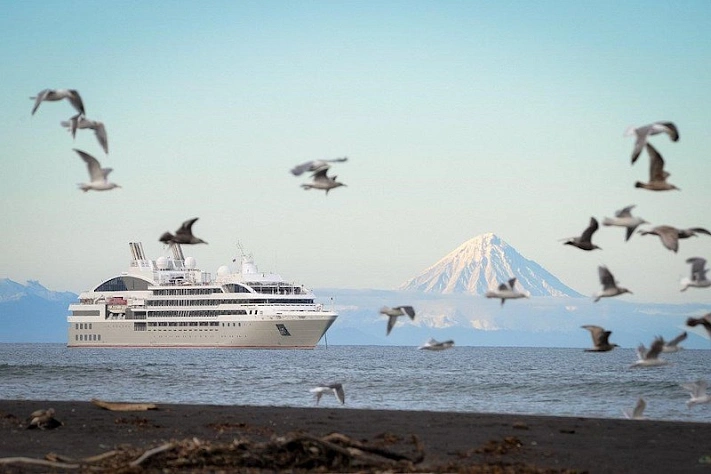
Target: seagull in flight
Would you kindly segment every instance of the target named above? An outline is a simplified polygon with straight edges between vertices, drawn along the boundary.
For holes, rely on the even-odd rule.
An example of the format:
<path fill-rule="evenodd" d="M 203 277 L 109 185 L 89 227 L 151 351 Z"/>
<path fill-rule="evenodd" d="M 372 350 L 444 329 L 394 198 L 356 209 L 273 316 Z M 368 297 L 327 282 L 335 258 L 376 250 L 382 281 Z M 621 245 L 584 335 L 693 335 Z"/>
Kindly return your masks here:
<path fill-rule="evenodd" d="M 294 167 L 291 171 L 292 175 L 298 176 L 306 172 L 315 172 L 320 170 L 324 168 L 328 169 L 330 167 L 329 163 L 344 162 L 348 160 L 347 156 L 341 158 L 321 160 L 314 160 L 303 163 Z"/>
<path fill-rule="evenodd" d="M 660 238 L 663 245 L 668 249 L 676 253 L 678 250 L 680 239 L 685 239 L 700 234 L 711 235 L 711 232 L 703 228 L 699 227 L 680 229 L 667 225 L 655 226 L 650 230 L 641 230 L 637 232 L 643 235 L 656 235 Z"/>
<path fill-rule="evenodd" d="M 650 159 L 650 177 L 648 183 L 643 183 L 639 181 L 635 182 L 635 187 L 655 191 L 680 190 L 679 188 L 674 185 L 667 182 L 666 179 L 671 175 L 663 169 L 665 163 L 660 153 L 653 147 L 649 144 L 646 145 Z"/>
<path fill-rule="evenodd" d="M 497 289 L 493 290 L 489 290 L 484 294 L 488 298 L 497 298 L 501 299 L 501 305 L 503 306 L 506 299 L 528 298 L 528 295 L 522 292 L 516 291 L 515 289 L 516 277 L 510 279 L 505 283 L 500 283 Z"/>
<path fill-rule="evenodd" d="M 643 413 L 646 407 L 646 403 L 644 399 L 640 397 L 637 402 L 633 410 L 627 409 L 623 409 L 623 413 L 626 418 L 629 419 L 639 420 L 644 419 Z"/>
<path fill-rule="evenodd" d="M 308 390 L 315 395 L 316 403 L 318 405 L 320 400 L 324 393 L 327 393 L 332 391 L 336 398 L 341 404 L 345 404 L 345 395 L 343 387 L 341 383 L 335 383 L 331 384 L 325 385 L 320 385 L 316 387 Z"/>
<path fill-rule="evenodd" d="M 631 126 L 626 129 L 625 136 L 636 136 L 636 142 L 631 157 L 632 164 L 634 164 L 637 159 L 640 155 L 642 150 L 647 143 L 647 140 L 650 135 L 654 135 L 662 133 L 667 133 L 671 140 L 675 142 L 679 140 L 679 135 L 678 130 L 674 123 L 670 122 L 664 122 L 661 121 L 638 127 Z"/>
<path fill-rule="evenodd" d="M 432 338 L 431 338 L 417 349 L 421 350 L 440 351 L 449 349 L 454 346 L 454 341 L 450 340 L 439 342 Z"/>
<path fill-rule="evenodd" d="M 598 222 L 594 217 L 591 217 L 590 222 L 588 226 L 579 237 L 575 237 L 567 239 L 563 239 L 567 241 L 563 245 L 571 245 L 576 247 L 582 250 L 588 251 L 601 248 L 591 242 L 592 235 L 597 231 L 599 227 Z"/>
<path fill-rule="evenodd" d="M 184 222 L 174 235 L 169 232 L 165 232 L 159 239 L 159 241 L 168 244 L 198 244 L 202 243 L 207 244 L 204 240 L 196 237 L 192 234 L 192 226 L 199 218 L 193 218 Z"/>
<path fill-rule="evenodd" d="M 688 335 L 686 331 L 684 331 L 677 336 L 673 339 L 665 343 L 662 349 L 662 353 L 672 353 L 677 352 L 684 348 L 678 345 L 686 339 Z"/>
<path fill-rule="evenodd" d="M 323 168 L 312 174 L 312 183 L 305 183 L 300 186 L 306 190 L 311 189 L 316 189 L 325 190 L 326 196 L 330 190 L 341 186 L 347 186 L 344 184 L 336 181 L 337 176 L 333 176 L 331 177 L 327 176 L 328 168 Z"/>
<path fill-rule="evenodd" d="M 32 111 L 32 115 L 34 115 L 40 105 L 44 101 L 58 101 L 63 99 L 67 99 L 77 111 L 81 115 L 85 114 L 85 111 L 83 103 L 78 91 L 73 89 L 44 89 L 38 93 L 35 97 L 31 97 L 29 98 L 35 101 Z"/>
<path fill-rule="evenodd" d="M 628 241 L 637 227 L 642 224 L 647 224 L 648 222 L 641 218 L 632 216 L 631 211 L 636 205 L 630 205 L 620 210 L 615 213 L 615 218 L 604 218 L 602 224 L 606 226 L 618 226 L 626 228 L 626 241 Z"/>
<path fill-rule="evenodd" d="M 605 266 L 598 266 L 598 272 L 600 281 L 603 287 L 602 291 L 594 295 L 594 302 L 598 302 L 602 297 L 613 297 L 625 293 L 633 293 L 629 290 L 622 287 L 618 287 L 613 275 Z"/>
<path fill-rule="evenodd" d="M 82 191 L 86 192 L 90 190 L 104 191 L 122 187 L 117 184 L 108 181 L 108 175 L 112 172 L 112 168 L 101 168 L 99 161 L 91 155 L 83 151 L 76 149 L 73 150 L 83 159 L 87 166 L 91 181 L 88 183 L 81 183 L 78 185 Z"/>
<path fill-rule="evenodd" d="M 90 129 L 94 130 L 95 135 L 99 143 L 102 147 L 105 153 L 108 154 L 108 142 L 107 133 L 103 122 L 86 119 L 83 115 L 78 114 L 68 119 L 70 120 L 60 122 L 60 126 L 67 128 L 72 133 L 72 137 L 75 138 L 77 128 L 78 129 Z"/>
<path fill-rule="evenodd" d="M 380 309 L 380 314 L 383 314 L 389 317 L 387 326 L 387 330 L 386 335 L 389 335 L 392 329 L 395 325 L 397 321 L 398 317 L 407 315 L 413 321 L 415 317 L 415 309 L 411 306 L 397 306 L 392 308 L 385 306 Z"/>
<path fill-rule="evenodd" d="M 593 325 L 583 325 L 581 327 L 590 331 L 593 343 L 593 348 L 585 349 L 585 352 L 606 352 L 620 346 L 614 343 L 610 344 L 608 340 L 611 333 L 612 332 L 599 326 Z"/>
<path fill-rule="evenodd" d="M 681 387 L 690 392 L 690 399 L 686 403 L 687 407 L 690 408 L 694 405 L 699 404 L 705 404 L 711 402 L 711 395 L 707 394 L 707 381 L 700 379 L 696 381 L 689 383 L 681 384 Z"/>
<path fill-rule="evenodd" d="M 686 322 L 686 325 L 690 327 L 694 327 L 698 325 L 702 325 L 706 330 L 710 338 L 711 336 L 711 313 L 708 313 L 699 318 L 689 317 Z"/>
<path fill-rule="evenodd" d="M 705 288 L 711 286 L 711 280 L 707 279 L 706 275 L 708 271 L 706 267 L 706 259 L 699 257 L 690 257 L 685 262 L 691 264 L 691 278 L 683 278 L 681 282 L 682 286 L 681 291 L 685 291 L 688 287 Z"/>
<path fill-rule="evenodd" d="M 662 351 L 665 343 L 662 337 L 657 336 L 651 344 L 649 351 L 643 344 L 638 345 L 637 352 L 638 360 L 629 367 L 650 367 L 663 366 L 668 364 L 668 362 L 658 357 Z"/>

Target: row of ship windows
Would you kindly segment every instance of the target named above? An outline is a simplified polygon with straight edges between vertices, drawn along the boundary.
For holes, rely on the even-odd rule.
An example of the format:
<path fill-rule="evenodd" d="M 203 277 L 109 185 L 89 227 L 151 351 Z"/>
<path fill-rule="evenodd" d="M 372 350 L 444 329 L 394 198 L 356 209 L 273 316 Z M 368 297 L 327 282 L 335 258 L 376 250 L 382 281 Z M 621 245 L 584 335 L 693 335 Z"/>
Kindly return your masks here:
<path fill-rule="evenodd" d="M 175 322 L 171 321 L 169 322 L 156 322 L 136 323 L 136 327 L 139 327 L 145 325 L 145 327 L 221 327 L 219 326 L 226 327 L 241 327 L 241 322 L 232 322 L 224 323 L 209 321 L 211 322 L 199 321 L 185 321 Z"/>
<path fill-rule="evenodd" d="M 233 300 L 227 299 L 208 299 L 200 300 L 194 299 L 196 300 L 148 300 L 145 305 L 150 306 L 213 306 L 221 304 L 298 304 L 305 305 L 314 303 L 314 300 L 302 299 L 277 299 L 279 300 L 265 299 Z"/>
<path fill-rule="evenodd" d="M 147 314 L 151 317 L 205 317 L 225 315 L 247 315 L 248 312 L 244 310 L 191 310 L 189 311 L 149 311 Z M 258 314 L 256 310 L 254 310 L 254 314 Z M 253 313 L 250 309 L 249 314 Z"/>
<path fill-rule="evenodd" d="M 92 329 L 92 323 L 75 323 L 75 329 L 79 330 L 80 329 Z"/>
<path fill-rule="evenodd" d="M 154 295 L 164 296 L 173 295 L 201 295 L 217 293 L 224 293 L 221 288 L 201 288 L 195 289 L 181 288 L 176 289 L 154 289 L 153 292 Z"/>
<path fill-rule="evenodd" d="M 75 340 L 78 341 L 100 341 L 101 339 L 101 335 L 93 334 L 89 334 L 83 335 L 85 334 L 78 334 L 80 335 L 75 335 Z"/>

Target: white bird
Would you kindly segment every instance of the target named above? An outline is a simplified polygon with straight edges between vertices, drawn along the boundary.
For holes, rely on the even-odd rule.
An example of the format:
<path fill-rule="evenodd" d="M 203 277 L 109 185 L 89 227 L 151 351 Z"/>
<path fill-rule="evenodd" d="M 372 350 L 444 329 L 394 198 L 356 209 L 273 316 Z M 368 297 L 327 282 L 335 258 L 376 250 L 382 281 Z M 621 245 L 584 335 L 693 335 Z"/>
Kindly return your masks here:
<path fill-rule="evenodd" d="M 688 287 L 706 288 L 711 286 L 711 280 L 707 279 L 706 274 L 709 270 L 705 268 L 706 263 L 705 259 L 698 257 L 691 257 L 686 260 L 687 263 L 691 264 L 691 278 L 682 278 L 681 283 L 682 287 L 680 291 L 685 291 Z"/>
<path fill-rule="evenodd" d="M 168 244 L 197 244 L 201 243 L 208 244 L 205 241 L 194 236 L 192 232 L 192 226 L 199 218 L 192 218 L 182 223 L 181 227 L 176 231 L 174 235 L 169 232 L 164 232 L 159 239 L 159 241 Z"/>
<path fill-rule="evenodd" d="M 60 125 L 68 129 L 71 133 L 73 138 L 75 138 L 76 130 L 79 129 L 90 129 L 94 130 L 95 136 L 107 155 L 108 153 L 108 142 L 107 133 L 103 122 L 86 119 L 83 115 L 79 114 L 71 117 L 69 121 L 64 121 L 60 122 Z"/>
<path fill-rule="evenodd" d="M 628 241 L 632 235 L 634 231 L 639 225 L 649 223 L 641 218 L 632 216 L 631 211 L 636 205 L 630 205 L 620 210 L 615 213 L 615 218 L 604 217 L 602 224 L 606 226 L 618 226 L 626 228 L 626 241 Z"/>
<path fill-rule="evenodd" d="M 673 122 L 660 122 L 662 121 L 638 127 L 631 126 L 626 129 L 625 136 L 636 136 L 636 142 L 631 157 L 632 164 L 634 164 L 647 142 L 648 136 L 663 133 L 667 133 L 672 141 L 676 142 L 679 138 L 679 133 Z"/>
<path fill-rule="evenodd" d="M 680 190 L 678 187 L 665 181 L 671 175 L 663 169 L 665 163 L 660 153 L 653 147 L 649 144 L 646 144 L 650 160 L 649 182 L 645 183 L 638 181 L 635 183 L 635 187 L 655 191 Z"/>
<path fill-rule="evenodd" d="M 616 347 L 620 347 L 614 343 L 609 343 L 609 336 L 611 335 L 611 331 L 603 329 L 602 327 L 594 325 L 583 325 L 581 327 L 590 331 L 593 343 L 593 348 L 584 349 L 587 352 L 605 352 L 610 351 Z"/>
<path fill-rule="evenodd" d="M 678 344 L 686 339 L 688 335 L 686 331 L 684 331 L 677 336 L 673 339 L 665 343 L 662 349 L 662 353 L 672 353 L 677 352 L 684 348 Z"/>
<path fill-rule="evenodd" d="M 643 413 L 646 407 L 646 403 L 644 399 L 640 397 L 637 402 L 633 410 L 627 409 L 622 410 L 624 415 L 627 419 L 631 419 L 638 420 L 645 419 Z"/>
<path fill-rule="evenodd" d="M 324 393 L 333 392 L 336 398 L 341 404 L 345 404 L 345 395 L 343 387 L 341 383 L 334 383 L 327 385 L 320 385 L 316 387 L 309 390 L 312 393 L 314 393 L 317 406 Z"/>
<path fill-rule="evenodd" d="M 53 429 L 63 425 L 63 423 L 54 418 L 55 411 L 52 407 L 46 410 L 42 409 L 38 410 L 29 415 L 29 423 L 26 429 L 40 429 L 42 430 Z"/>
<path fill-rule="evenodd" d="M 397 321 L 398 317 L 406 315 L 410 317 L 411 320 L 414 320 L 415 316 L 415 309 L 411 306 L 397 306 L 392 308 L 385 306 L 380 309 L 380 313 L 389 316 L 386 335 L 389 335 L 392 329 L 395 325 Z"/>
<path fill-rule="evenodd" d="M 74 149 L 84 161 L 87 165 L 88 170 L 91 181 L 88 183 L 81 183 L 78 185 L 82 191 L 86 192 L 90 190 L 104 191 L 122 187 L 117 184 L 108 181 L 108 175 L 112 172 L 112 168 L 101 168 L 99 161 L 89 154 L 77 149 Z"/>
<path fill-rule="evenodd" d="M 613 275 L 611 273 L 605 266 L 599 266 L 598 269 L 599 279 L 604 289 L 594 295 L 594 302 L 598 302 L 602 297 L 613 297 L 625 293 L 633 293 L 629 290 L 622 287 L 618 287 Z"/>
<path fill-rule="evenodd" d="M 330 190 L 341 186 L 347 186 L 344 184 L 336 181 L 337 176 L 333 176 L 331 177 L 327 176 L 328 168 L 323 168 L 312 174 L 312 183 L 305 183 L 300 186 L 306 190 L 315 189 L 325 190 L 326 196 Z"/>
<path fill-rule="evenodd" d="M 663 338 L 658 336 L 654 339 L 648 351 L 643 344 L 638 345 L 637 352 L 638 360 L 629 367 L 654 367 L 667 365 L 669 362 L 658 357 L 663 350 L 664 342 Z"/>
<path fill-rule="evenodd" d="M 38 93 L 36 97 L 29 97 L 36 101 L 32 110 L 32 114 L 33 116 L 43 100 L 44 101 L 58 101 L 63 99 L 67 99 L 77 111 L 80 114 L 85 114 L 84 106 L 81 98 L 77 90 L 71 89 L 44 89 Z"/>
<path fill-rule="evenodd" d="M 328 169 L 331 166 L 327 163 L 344 162 L 348 160 L 347 156 L 341 158 L 322 160 L 314 160 L 303 163 L 294 167 L 291 171 L 292 175 L 298 176 L 306 172 L 315 172 L 320 170 L 324 168 Z"/>
<path fill-rule="evenodd" d="M 515 290 L 516 277 L 509 279 L 507 283 L 500 283 L 497 289 L 493 290 L 489 290 L 484 294 L 488 298 L 500 298 L 502 307 L 506 299 L 511 299 L 526 298 L 530 297 L 525 293 Z"/>
<path fill-rule="evenodd" d="M 588 227 L 586 228 L 580 236 L 567 239 L 563 239 L 567 241 L 563 245 L 571 245 L 576 247 L 582 250 L 588 251 L 601 248 L 591 242 L 592 235 L 597 231 L 599 227 L 598 222 L 594 217 L 591 217 Z"/>
<path fill-rule="evenodd" d="M 686 403 L 687 407 L 690 408 L 694 405 L 699 404 L 703 404 L 711 402 L 711 395 L 707 394 L 707 381 L 700 379 L 696 381 L 689 383 L 681 384 L 681 387 L 690 392 L 690 399 Z"/>
<path fill-rule="evenodd" d="M 417 349 L 421 350 L 440 351 L 449 349 L 454 346 L 454 341 L 450 340 L 439 342 L 432 338 L 431 338 Z"/>

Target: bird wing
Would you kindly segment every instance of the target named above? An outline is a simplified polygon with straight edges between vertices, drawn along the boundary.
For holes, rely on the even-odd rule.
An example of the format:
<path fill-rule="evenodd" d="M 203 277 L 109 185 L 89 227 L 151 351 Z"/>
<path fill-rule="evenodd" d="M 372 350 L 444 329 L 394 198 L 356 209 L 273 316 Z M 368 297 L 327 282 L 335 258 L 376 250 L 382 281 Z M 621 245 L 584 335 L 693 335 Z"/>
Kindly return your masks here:
<path fill-rule="evenodd" d="M 344 390 L 342 386 L 342 384 L 338 383 L 336 384 L 330 385 L 333 390 L 335 396 L 340 403 L 343 404 L 345 403 L 345 395 Z"/>
<path fill-rule="evenodd" d="M 415 313 L 415 309 L 411 306 L 400 306 L 393 308 L 395 309 L 399 309 L 412 319 L 414 319 Z"/>
<path fill-rule="evenodd" d="M 643 360 L 646 358 L 647 350 L 644 344 L 641 344 L 637 347 L 636 351 L 638 359 L 639 360 Z"/>
<path fill-rule="evenodd" d="M 50 91 L 50 89 L 45 89 L 41 91 L 34 97 L 35 101 L 31 114 L 34 115 L 39 106 L 40 106 L 41 102 L 45 100 Z"/>
<path fill-rule="evenodd" d="M 646 353 L 645 358 L 648 359 L 656 359 L 662 351 L 664 345 L 664 341 L 661 337 L 657 337 L 652 343 L 650 348 L 648 352 Z"/>
<path fill-rule="evenodd" d="M 646 403 L 644 399 L 640 398 L 639 398 L 636 405 L 635 406 L 633 412 L 633 417 L 636 418 L 640 418 L 643 414 L 644 411 L 646 407 Z"/>
<path fill-rule="evenodd" d="M 508 280 L 508 284 L 511 290 L 513 290 L 517 279 L 515 277 Z"/>
<path fill-rule="evenodd" d="M 708 230 L 704 228 L 696 227 L 692 227 L 694 228 L 687 229 L 697 233 L 702 233 L 706 235 L 711 235 L 711 232 Z"/>
<path fill-rule="evenodd" d="M 73 107 L 77 110 L 80 114 L 85 115 L 85 111 L 82 99 L 77 90 L 70 89 L 69 91 L 70 93 L 68 98 Z"/>
<path fill-rule="evenodd" d="M 187 235 L 192 235 L 192 229 L 191 231 L 192 225 L 199 219 L 197 218 L 193 218 L 182 223 L 181 227 L 176 231 L 176 234 Z"/>
<path fill-rule="evenodd" d="M 98 141 L 102 147 L 106 154 L 108 154 L 108 140 L 106 130 L 104 124 L 101 122 L 97 122 L 94 129 L 95 135 Z"/>
<path fill-rule="evenodd" d="M 602 285 L 604 289 L 615 288 L 616 284 L 614 278 L 614 277 L 611 273 L 607 268 L 603 266 L 598 267 L 599 278 Z"/>
<path fill-rule="evenodd" d="M 108 168 L 106 169 L 110 170 L 104 175 L 104 170 L 101 169 L 100 164 L 97 159 L 87 153 L 77 149 L 74 149 L 84 161 L 87 165 L 88 171 L 92 182 L 93 181 L 98 181 L 105 180 L 106 175 L 112 170 Z"/>
<path fill-rule="evenodd" d="M 509 290 L 509 286 L 505 283 L 500 283 L 498 287 L 498 291 L 505 291 Z"/>
<path fill-rule="evenodd" d="M 631 157 L 631 163 L 634 164 L 637 160 L 641 153 L 645 145 L 647 140 L 647 136 L 649 132 L 650 128 L 649 126 L 644 126 L 632 130 L 636 137 L 635 145 L 632 152 Z"/>
<path fill-rule="evenodd" d="M 600 344 L 600 340 L 604 330 L 602 327 L 594 325 L 583 325 L 581 327 L 590 331 L 594 346 L 598 346 Z"/>
<path fill-rule="evenodd" d="M 631 205 L 617 211 L 615 214 L 616 217 L 631 217 L 631 211 L 635 206 L 636 205 Z"/>
<path fill-rule="evenodd" d="M 670 174 L 664 171 L 664 161 L 660 153 L 651 145 L 647 144 L 647 150 L 650 157 L 650 181 L 665 181 Z"/>
<path fill-rule="evenodd" d="M 593 233 L 597 231 L 599 227 L 598 221 L 592 216 L 588 227 L 585 229 L 580 238 L 581 241 L 586 242 L 590 242 L 592 237 Z"/>
<path fill-rule="evenodd" d="M 676 142 L 679 138 L 679 133 L 677 128 L 673 122 L 656 122 L 652 125 L 651 134 L 657 134 L 662 132 L 667 133 L 672 141 Z"/>
<path fill-rule="evenodd" d="M 312 175 L 313 181 L 330 181 L 335 180 L 335 177 L 332 178 L 327 176 L 327 172 L 329 168 L 330 167 L 323 167 L 325 168 L 320 168 L 313 173 Z"/>
<path fill-rule="evenodd" d="M 660 238 L 663 244 L 667 249 L 677 252 L 679 243 L 679 232 L 676 228 L 669 226 L 659 226 L 653 229 Z"/>
<path fill-rule="evenodd" d="M 310 161 L 303 163 L 292 168 L 291 173 L 296 176 L 298 176 L 302 174 L 310 168 L 313 162 L 314 161 Z"/>
<path fill-rule="evenodd" d="M 667 343 L 667 346 L 676 346 L 681 342 L 686 339 L 688 335 L 686 331 L 684 331 L 673 339 Z"/>
<path fill-rule="evenodd" d="M 394 315 L 390 315 L 388 320 L 387 329 L 386 335 L 389 335 L 397 320 L 398 316 Z"/>

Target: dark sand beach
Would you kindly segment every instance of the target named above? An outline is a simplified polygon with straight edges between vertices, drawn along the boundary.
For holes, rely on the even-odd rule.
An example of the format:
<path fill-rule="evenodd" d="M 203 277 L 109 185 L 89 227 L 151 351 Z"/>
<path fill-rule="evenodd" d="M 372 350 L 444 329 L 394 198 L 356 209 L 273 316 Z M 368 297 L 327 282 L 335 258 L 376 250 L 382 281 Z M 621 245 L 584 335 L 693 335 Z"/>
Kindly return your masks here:
<path fill-rule="evenodd" d="M 520 415 L 403 411 L 356 410 L 338 406 L 331 400 L 325 400 L 320 407 L 306 408 L 158 404 L 156 410 L 129 412 L 108 411 L 89 402 L 0 400 L 0 459 L 0 472 L 72 472 L 68 470 L 19 462 L 6 463 L 6 458 L 16 457 L 43 459 L 52 452 L 59 456 L 49 458 L 66 462 L 98 455 L 117 449 L 132 450 L 127 456 L 133 459 L 150 449 L 162 446 L 167 450 L 129 469 L 118 467 L 118 460 L 109 465 L 109 472 L 212 472 L 293 470 L 264 465 L 260 468 L 247 469 L 233 464 L 227 455 L 215 457 L 218 450 L 207 447 L 228 446 L 234 451 L 240 439 L 249 451 L 256 451 L 257 444 L 292 437 L 314 439 L 336 432 L 344 435 L 358 444 L 376 448 L 368 457 L 383 460 L 383 465 L 353 463 L 352 468 L 335 462 L 320 469 L 313 465 L 294 466 L 305 472 L 309 470 L 333 471 L 354 470 L 362 471 L 507 472 L 673 473 L 692 472 L 711 472 L 711 465 L 706 462 L 711 452 L 711 424 L 645 420 L 601 419 Z M 27 416 L 36 409 L 55 408 L 55 417 L 64 425 L 52 430 L 27 429 Z M 184 462 L 198 451 L 183 452 L 183 465 L 174 462 L 166 469 L 163 458 L 181 442 L 202 447 L 200 465 Z M 372 454 L 378 450 L 401 455 L 407 460 L 396 461 Z M 205 452 L 213 452 L 213 460 Z"/>

